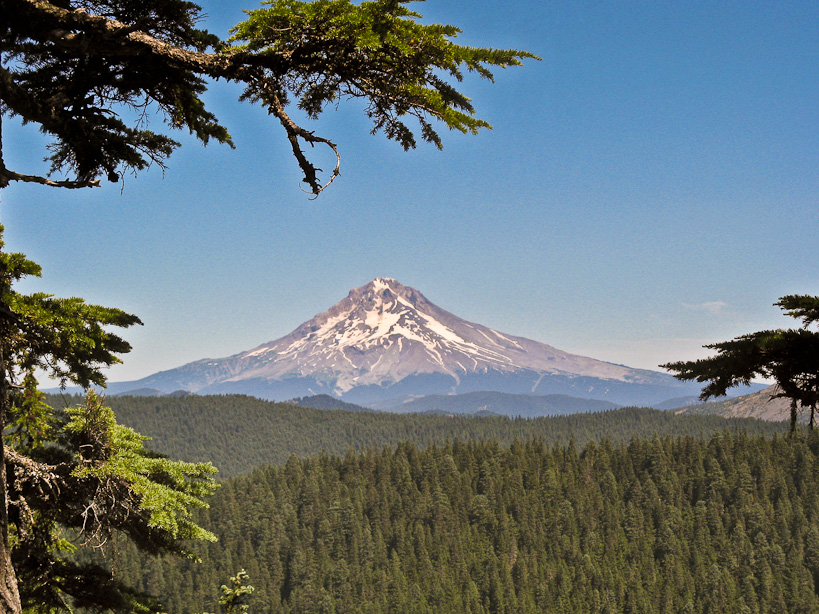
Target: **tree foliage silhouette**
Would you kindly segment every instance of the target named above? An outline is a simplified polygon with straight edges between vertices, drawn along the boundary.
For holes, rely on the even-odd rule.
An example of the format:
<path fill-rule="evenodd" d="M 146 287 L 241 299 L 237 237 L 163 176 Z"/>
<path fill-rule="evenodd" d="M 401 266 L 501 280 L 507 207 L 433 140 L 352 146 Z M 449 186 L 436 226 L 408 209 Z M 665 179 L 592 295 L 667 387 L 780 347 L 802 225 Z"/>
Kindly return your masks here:
<path fill-rule="evenodd" d="M 700 360 L 669 363 L 661 366 L 675 372 L 676 378 L 707 383 L 699 397 L 703 400 L 725 394 L 728 389 L 740 384 L 748 384 L 756 377 L 771 378 L 777 383 L 774 397 L 788 398 L 791 402 L 791 432 L 795 431 L 799 407 L 810 410 L 810 428 L 814 430 L 816 423 L 816 408 L 819 401 L 819 333 L 810 327 L 819 323 L 819 297 L 803 295 L 789 295 L 781 298 L 776 303 L 787 315 L 802 320 L 802 326 L 797 329 L 766 330 L 741 336 L 729 341 L 704 346 L 717 351 L 715 356 Z"/>

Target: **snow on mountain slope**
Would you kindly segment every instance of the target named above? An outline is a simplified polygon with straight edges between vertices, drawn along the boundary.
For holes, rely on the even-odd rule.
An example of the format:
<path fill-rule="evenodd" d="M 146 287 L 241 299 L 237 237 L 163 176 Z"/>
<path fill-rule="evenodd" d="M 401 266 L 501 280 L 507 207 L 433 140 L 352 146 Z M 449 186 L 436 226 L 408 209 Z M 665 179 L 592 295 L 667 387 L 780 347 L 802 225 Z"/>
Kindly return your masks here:
<path fill-rule="evenodd" d="M 562 388 L 591 392 L 595 398 L 607 398 L 609 388 L 630 385 L 679 388 L 681 384 L 666 374 L 617 365 L 568 353 L 538 342 L 505 334 L 459 318 L 428 301 L 421 293 L 390 278 L 377 278 L 364 286 L 350 291 L 347 297 L 303 324 L 287 336 L 227 358 L 199 361 L 140 380 L 139 386 L 209 392 L 238 392 L 279 389 L 276 398 L 324 393 L 345 396 L 366 389 L 386 393 L 401 382 L 401 395 L 429 394 L 427 389 L 415 391 L 412 382 L 441 393 L 474 389 L 483 385 L 509 392 L 565 392 Z M 554 388 L 554 382 L 563 382 L 560 389 Z"/>
<path fill-rule="evenodd" d="M 345 392 L 356 385 L 376 383 L 386 380 L 397 381 L 410 374 L 444 372 L 458 381 L 459 375 L 470 372 L 530 370 L 546 373 L 568 373 L 625 381 L 651 378 L 652 374 L 566 353 L 541 343 L 502 334 L 489 328 L 462 320 L 430 303 L 421 293 L 390 278 L 378 278 L 363 287 L 351 290 L 348 296 L 329 310 L 303 324 L 287 337 L 261 346 L 239 356 L 256 358 L 260 364 L 250 372 L 243 372 L 239 377 L 274 377 L 290 372 L 305 374 L 324 371 L 339 373 L 338 392 Z"/>

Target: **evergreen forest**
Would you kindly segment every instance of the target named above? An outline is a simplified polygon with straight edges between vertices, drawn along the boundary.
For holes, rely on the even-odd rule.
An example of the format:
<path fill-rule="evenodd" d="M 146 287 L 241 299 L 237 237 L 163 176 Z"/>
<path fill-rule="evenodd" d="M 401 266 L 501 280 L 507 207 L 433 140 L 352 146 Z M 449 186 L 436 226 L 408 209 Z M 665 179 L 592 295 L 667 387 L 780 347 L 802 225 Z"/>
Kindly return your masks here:
<path fill-rule="evenodd" d="M 220 541 L 193 545 L 201 561 L 143 557 L 124 539 L 106 551 L 106 562 L 120 580 L 158 595 L 167 611 L 188 614 L 212 610 L 221 584 L 239 569 L 246 569 L 255 588 L 249 607 L 255 613 L 394 613 L 665 612 L 712 613 L 819 612 L 819 438 L 814 431 L 785 435 L 786 425 L 698 416 L 693 417 L 635 408 L 578 416 L 524 420 L 314 410 L 242 397 L 136 398 L 112 398 L 122 421 L 150 434 L 149 426 L 174 431 L 161 415 L 188 424 L 187 441 L 202 434 L 205 445 L 235 446 L 257 460 L 267 454 L 269 463 L 222 481 L 207 510 L 198 511 L 193 519 L 216 534 Z M 232 434 L 216 417 L 236 424 Z M 273 456 L 270 444 L 282 448 Z"/>
<path fill-rule="evenodd" d="M 622 613 L 728 613 L 819 612 L 819 439 L 814 435 L 762 437 L 728 432 L 705 439 L 689 437 L 636 438 L 629 443 L 591 442 L 581 449 L 571 443 L 548 446 L 537 438 L 503 447 L 494 440 L 433 444 L 422 450 L 410 443 L 371 452 L 291 458 L 283 465 L 266 467 L 226 482 L 198 520 L 217 534 L 220 542 L 198 548 L 203 562 L 138 558 L 125 547 L 112 560 L 117 573 L 129 582 L 159 593 L 169 612 L 198 613 L 216 601 L 216 587 L 237 568 L 246 568 L 256 589 L 250 608 L 257 613 Z"/>
<path fill-rule="evenodd" d="M 115 412 L 119 422 L 150 438 L 148 446 L 159 453 L 190 462 L 212 462 L 219 470 L 218 477 L 222 479 L 247 473 L 262 465 L 283 465 L 291 455 L 306 457 L 323 452 L 342 456 L 350 450 L 366 451 L 411 442 L 420 448 L 457 439 L 464 441 L 492 439 L 505 446 L 516 440 L 539 438 L 548 445 L 572 440 L 579 446 L 606 437 L 615 442 L 628 442 L 633 436 L 647 437 L 668 435 L 702 437 L 728 429 L 767 434 L 785 433 L 786 424 L 749 419 L 728 420 L 714 415 L 682 415 L 644 408 L 626 408 L 597 413 L 532 419 L 485 416 L 480 417 L 427 414 L 398 414 L 341 410 L 323 410 L 267 401 L 244 395 L 161 397 L 111 396 L 105 401 Z M 61 408 L 83 403 L 82 396 L 50 395 L 45 399 L 52 407 Z"/>

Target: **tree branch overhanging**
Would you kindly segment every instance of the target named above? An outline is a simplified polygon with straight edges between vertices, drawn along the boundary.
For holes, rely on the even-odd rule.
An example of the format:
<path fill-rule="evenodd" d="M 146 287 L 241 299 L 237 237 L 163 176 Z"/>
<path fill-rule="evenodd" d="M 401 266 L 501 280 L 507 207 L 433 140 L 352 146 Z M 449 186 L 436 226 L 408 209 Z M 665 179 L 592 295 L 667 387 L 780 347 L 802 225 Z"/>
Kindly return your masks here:
<path fill-rule="evenodd" d="M 100 187 L 100 179 L 88 180 L 65 180 L 55 181 L 45 177 L 34 175 L 26 175 L 14 172 L 8 169 L 3 165 L 0 169 L 0 189 L 8 186 L 10 182 L 15 181 L 26 183 L 33 183 L 53 187 L 72 189 L 77 189 L 93 187 Z"/>
<path fill-rule="evenodd" d="M 122 167 L 139 170 L 168 156 L 177 144 L 163 136 L 126 130 L 124 125 L 99 119 L 108 102 L 127 104 L 132 97 L 144 96 L 158 104 L 170 128 L 186 127 L 205 143 L 211 137 L 230 144 L 230 137 L 198 98 L 205 88 L 205 79 L 223 79 L 247 84 L 246 99 L 260 101 L 281 123 L 309 191 L 316 196 L 339 176 L 340 156 L 336 143 L 296 124 L 286 110 L 288 94 L 298 98 L 298 105 L 312 120 L 342 97 L 367 99 L 366 114 L 373 120 L 373 132 L 381 131 L 407 149 L 416 146 L 412 131 L 401 117 L 416 117 L 422 137 L 440 148 L 441 140 L 428 119 L 437 118 L 450 129 L 473 133 L 490 125 L 473 117 L 471 101 L 440 77 L 447 73 L 460 82 L 463 67 L 491 80 L 490 66 L 518 66 L 523 58 L 535 58 L 528 52 L 461 47 L 451 42 L 460 30 L 451 26 L 422 26 L 402 2 L 331 0 L 321 3 L 279 0 L 249 13 L 249 19 L 236 27 L 227 44 L 193 26 L 195 19 L 176 29 L 138 21 L 130 24 L 114 11 L 109 15 L 93 14 L 94 6 L 70 8 L 43 0 L 0 0 L 0 10 L 15 22 L 12 36 L 4 38 L 0 28 L 0 52 L 14 61 L 13 82 L 1 84 L 0 100 L 11 113 L 38 124 L 60 144 L 53 158 L 55 171 L 64 165 L 76 171 L 76 180 L 62 181 L 7 171 L 0 181 L 28 181 L 65 188 L 92 187 L 101 173 L 116 181 Z M 337 159 L 328 181 L 320 182 L 319 171 L 301 148 L 305 143 L 330 147 Z M 74 121 L 96 123 L 87 143 Z M 47 52 L 47 63 L 31 55 L 31 48 Z M 116 95 L 100 95 L 103 88 L 118 89 Z M 131 140 L 139 135 L 144 144 L 137 148 Z M 25 99 L 20 90 L 37 95 Z"/>
<path fill-rule="evenodd" d="M 327 139 L 318 136 L 297 125 L 288 115 L 278 96 L 271 91 L 268 105 L 269 113 L 277 117 L 285 130 L 294 155 L 304 175 L 303 182 L 310 186 L 312 194 L 316 197 L 331 184 L 340 175 L 340 156 L 336 144 Z M 335 155 L 336 163 L 329 180 L 323 186 L 319 181 L 317 175 L 320 170 L 307 160 L 299 144 L 299 138 L 312 145 L 323 144 L 329 147 Z"/>
<path fill-rule="evenodd" d="M 750 384 L 754 378 L 772 379 L 776 385 L 772 398 L 790 398 L 791 433 L 796 431 L 798 408 L 810 409 L 809 427 L 812 431 L 816 425 L 815 413 L 819 400 L 819 331 L 810 330 L 810 326 L 819 323 L 819 297 L 789 295 L 781 298 L 776 304 L 792 317 L 803 320 L 802 328 L 767 330 L 748 334 L 726 341 L 704 346 L 717 351 L 714 356 L 693 361 L 682 361 L 660 365 L 673 372 L 678 379 L 705 383 L 700 396 L 701 401 L 705 401 L 714 396 L 722 396 L 731 388 L 741 384 Z"/>

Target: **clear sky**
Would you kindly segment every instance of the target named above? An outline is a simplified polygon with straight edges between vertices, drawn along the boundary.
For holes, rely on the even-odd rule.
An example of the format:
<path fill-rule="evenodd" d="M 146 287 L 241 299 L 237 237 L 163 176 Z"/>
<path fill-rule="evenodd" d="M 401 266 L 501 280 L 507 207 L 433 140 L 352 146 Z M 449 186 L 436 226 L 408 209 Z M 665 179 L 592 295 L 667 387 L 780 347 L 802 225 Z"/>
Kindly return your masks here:
<path fill-rule="evenodd" d="M 259 108 L 236 102 L 237 88 L 218 82 L 206 98 L 233 135 L 238 149 L 196 143 L 185 135 L 164 176 L 158 168 L 100 189 L 68 192 L 36 186 L 14 186 L 0 193 L 0 215 L 10 249 L 24 252 L 44 267 L 44 278 L 23 288 L 77 296 L 137 313 L 146 325 L 126 334 L 135 349 L 109 374 L 112 381 L 134 379 L 201 358 L 226 356 L 282 336 L 378 275 L 394 277 L 460 317 L 569 351 L 635 367 L 654 368 L 662 362 L 706 356 L 700 346 L 763 328 L 792 325 L 771 303 L 785 293 L 819 294 L 819 171 L 819 2 L 744 2 L 430 0 L 413 5 L 429 21 L 461 26 L 463 44 L 525 49 L 544 59 L 498 73 L 495 85 L 468 77 L 462 87 L 494 129 L 477 136 L 445 134 L 443 152 L 425 145 L 407 154 L 380 135 L 372 136 L 358 103 L 343 104 L 309 128 L 339 143 L 343 174 L 319 199 L 310 201 L 300 189 L 298 168 L 280 127 Z M 40 137 L 3 124 L 8 168 L 28 173 L 40 167 Z M 251 3 L 207 0 L 205 26 L 223 36 Z"/>

